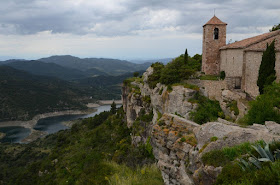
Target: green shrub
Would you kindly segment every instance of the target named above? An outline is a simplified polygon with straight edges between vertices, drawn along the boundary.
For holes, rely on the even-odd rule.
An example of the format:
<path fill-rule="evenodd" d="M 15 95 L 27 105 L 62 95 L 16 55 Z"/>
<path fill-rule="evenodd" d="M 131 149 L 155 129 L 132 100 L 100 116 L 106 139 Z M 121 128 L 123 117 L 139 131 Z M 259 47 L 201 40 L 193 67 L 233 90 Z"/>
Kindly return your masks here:
<path fill-rule="evenodd" d="M 156 84 L 160 82 L 161 74 L 161 72 L 164 67 L 165 66 L 161 63 L 157 62 L 151 65 L 152 69 L 153 67 L 153 72 L 152 74 L 148 76 L 148 83 L 150 88 L 152 89 L 156 87 Z"/>
<path fill-rule="evenodd" d="M 229 110 L 234 112 L 234 115 L 237 115 L 235 116 L 239 115 L 239 110 L 237 105 L 237 101 L 236 100 L 228 102 L 226 106 L 231 109 Z"/>
<path fill-rule="evenodd" d="M 148 83 L 150 88 L 154 88 L 158 82 L 166 85 L 170 85 L 176 83 L 178 83 L 189 78 L 190 76 L 194 74 L 195 71 L 199 71 L 201 67 L 201 55 L 196 54 L 193 58 L 189 57 L 188 59 L 189 59 L 187 63 L 184 62 L 184 55 L 182 55 L 174 59 L 169 63 L 165 66 L 163 64 L 159 63 L 152 64 L 153 70 L 154 70 L 153 74 L 148 77 Z"/>
<path fill-rule="evenodd" d="M 230 162 L 243 155 L 253 151 L 253 150 L 250 143 L 246 142 L 232 147 L 226 147 L 220 150 L 214 150 L 203 154 L 202 159 L 204 163 L 204 164 L 218 166 L 223 166 Z"/>
<path fill-rule="evenodd" d="M 159 120 L 161 121 L 158 121 L 158 125 L 161 126 L 165 125 L 165 122 L 163 120 Z"/>
<path fill-rule="evenodd" d="M 217 179 L 215 184 L 218 185 L 238 184 L 251 185 L 279 185 L 280 179 L 280 162 L 279 160 L 273 163 L 269 163 L 261 169 L 257 169 L 249 171 L 243 171 L 240 166 L 236 163 L 229 163 L 225 166 L 224 166 L 222 171 L 219 175 Z"/>
<path fill-rule="evenodd" d="M 196 93 L 195 97 L 191 100 L 188 101 L 196 101 L 198 104 L 198 108 L 194 111 L 190 113 L 190 116 L 192 120 L 199 124 L 202 124 L 211 121 L 216 121 L 219 116 L 224 114 L 223 113 L 223 112 L 218 101 L 211 100 L 203 96 L 198 93 Z"/>
<path fill-rule="evenodd" d="M 220 79 L 224 80 L 226 76 L 225 71 L 221 71 L 220 74 Z"/>
<path fill-rule="evenodd" d="M 246 115 L 244 119 L 246 124 L 254 124 L 252 123 L 264 124 L 266 120 L 267 121 L 274 121 L 278 123 L 280 123 L 280 115 L 279 111 L 280 105 L 280 95 L 279 97 L 280 91 L 280 83 L 274 83 L 270 86 L 266 86 L 264 90 L 264 94 L 261 95 L 257 97 L 255 101 L 250 102 L 250 108 L 247 115 Z"/>
<path fill-rule="evenodd" d="M 168 85 L 167 87 L 167 91 L 170 92 L 172 92 L 173 89 L 171 85 Z"/>
<path fill-rule="evenodd" d="M 105 163 L 111 168 L 112 168 L 115 173 L 111 175 L 106 176 L 105 178 L 108 182 L 108 184 L 113 185 L 133 185 L 131 184 L 145 185 L 149 184 L 162 185 L 164 184 L 162 178 L 161 179 L 161 174 L 159 170 L 155 164 L 142 166 L 142 167 L 138 166 L 134 169 L 128 167 L 124 165 L 120 165 L 116 163 L 110 162 Z"/>
<path fill-rule="evenodd" d="M 134 72 L 133 75 L 134 77 L 138 77 L 139 76 L 139 72 Z"/>
<path fill-rule="evenodd" d="M 214 136 L 210 138 L 210 141 L 213 142 L 218 140 L 218 137 Z"/>
<path fill-rule="evenodd" d="M 162 87 L 159 92 L 159 95 L 162 95 L 163 89 Z"/>
<path fill-rule="evenodd" d="M 166 65 L 162 71 L 161 74 L 160 82 L 165 85 L 172 84 L 179 82 L 180 82 L 185 79 L 188 79 L 194 72 L 194 70 L 187 65 L 184 61 L 184 57 L 183 55 L 181 56 L 176 58 L 171 62 Z"/>
<path fill-rule="evenodd" d="M 180 142 L 185 142 L 186 140 L 185 136 L 184 138 L 183 136 L 180 140 Z"/>
<path fill-rule="evenodd" d="M 151 97 L 149 96 L 144 96 L 143 99 L 143 101 L 149 104 L 151 103 Z"/>
<path fill-rule="evenodd" d="M 218 150 L 214 150 L 209 152 L 208 152 L 203 155 L 202 158 L 203 163 L 209 165 L 217 167 L 226 165 L 229 161 L 230 160 L 226 157 L 224 153 Z"/>

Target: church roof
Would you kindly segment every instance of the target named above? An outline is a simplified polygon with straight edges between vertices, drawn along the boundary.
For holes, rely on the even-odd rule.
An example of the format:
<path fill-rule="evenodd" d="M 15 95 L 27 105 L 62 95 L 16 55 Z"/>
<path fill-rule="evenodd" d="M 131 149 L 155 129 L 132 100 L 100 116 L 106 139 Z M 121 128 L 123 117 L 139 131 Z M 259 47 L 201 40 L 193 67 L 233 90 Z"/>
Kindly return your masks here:
<path fill-rule="evenodd" d="M 276 31 L 266 33 L 253 37 L 249 38 L 229 44 L 220 48 L 221 49 L 242 49 L 250 47 L 251 48 L 255 50 L 262 50 L 266 48 L 266 43 L 269 43 L 267 42 L 262 42 L 266 40 L 269 41 L 266 39 L 273 40 L 273 37 L 280 35 L 280 30 L 276 30 Z M 252 46 L 253 45 L 255 46 Z"/>
<path fill-rule="evenodd" d="M 223 22 L 218 18 L 214 15 L 204 26 L 207 25 L 227 25 L 227 23 Z"/>

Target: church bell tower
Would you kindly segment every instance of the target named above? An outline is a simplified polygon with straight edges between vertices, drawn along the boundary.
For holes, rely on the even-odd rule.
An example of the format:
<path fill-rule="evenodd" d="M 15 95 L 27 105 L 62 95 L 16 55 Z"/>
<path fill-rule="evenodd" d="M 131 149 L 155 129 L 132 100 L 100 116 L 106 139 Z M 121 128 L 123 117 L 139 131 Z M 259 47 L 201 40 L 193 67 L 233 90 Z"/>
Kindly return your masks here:
<path fill-rule="evenodd" d="M 203 41 L 202 62 L 202 72 L 203 72 L 207 75 L 218 75 L 220 72 L 220 68 L 219 49 L 222 47 L 226 45 L 226 29 L 227 23 L 223 22 L 214 15 L 203 27 Z"/>

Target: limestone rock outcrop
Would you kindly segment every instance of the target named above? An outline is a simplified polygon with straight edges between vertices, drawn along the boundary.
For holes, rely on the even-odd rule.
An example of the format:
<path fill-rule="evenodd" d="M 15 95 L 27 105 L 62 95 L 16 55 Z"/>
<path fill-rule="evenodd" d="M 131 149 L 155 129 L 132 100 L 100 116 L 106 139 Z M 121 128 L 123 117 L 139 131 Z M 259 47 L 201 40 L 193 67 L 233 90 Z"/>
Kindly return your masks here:
<path fill-rule="evenodd" d="M 148 81 L 148 76 L 154 71 L 151 67 L 142 75 L 143 82 L 133 82 L 129 85 L 123 86 L 123 107 L 126 114 L 126 120 L 129 127 L 133 127 L 134 123 L 141 115 L 143 111 L 152 113 L 153 117 L 148 126 L 144 125 L 146 130 L 145 134 L 140 134 L 136 136 L 132 136 L 134 143 L 141 142 L 146 142 L 148 137 L 150 137 L 154 155 L 157 161 L 157 165 L 161 171 L 165 185 L 174 185 L 209 184 L 213 184 L 218 176 L 222 171 L 222 167 L 216 167 L 204 165 L 201 159 L 203 154 L 212 150 L 220 149 L 226 146 L 232 146 L 246 142 L 252 142 L 262 140 L 268 142 L 280 139 L 280 128 L 279 124 L 272 122 L 268 122 L 264 125 L 255 125 L 245 128 L 240 127 L 233 123 L 220 119 L 216 122 L 211 122 L 201 125 L 195 123 L 189 120 L 189 113 L 196 108 L 196 104 L 190 103 L 188 100 L 193 97 L 196 92 L 194 90 L 186 88 L 182 86 L 173 86 L 172 91 L 168 91 L 166 86 L 158 83 L 154 89 L 149 88 Z M 224 98 L 229 98 L 231 92 L 223 92 Z M 215 141 L 211 141 L 212 136 L 218 139 Z"/>

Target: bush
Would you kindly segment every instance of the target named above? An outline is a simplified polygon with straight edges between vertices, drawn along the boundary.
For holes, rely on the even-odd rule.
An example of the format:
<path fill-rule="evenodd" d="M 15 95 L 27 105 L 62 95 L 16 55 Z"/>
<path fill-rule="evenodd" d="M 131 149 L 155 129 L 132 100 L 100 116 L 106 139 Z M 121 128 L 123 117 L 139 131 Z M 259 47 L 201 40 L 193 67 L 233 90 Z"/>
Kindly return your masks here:
<path fill-rule="evenodd" d="M 201 55 L 196 54 L 193 58 L 189 57 L 187 63 L 184 62 L 185 58 L 184 55 L 182 55 L 174 59 L 169 63 L 165 66 L 161 63 L 158 62 L 153 64 L 152 65 L 154 71 L 153 72 L 148 78 L 148 83 L 150 88 L 154 88 L 158 82 L 166 85 L 170 85 L 176 83 L 178 83 L 189 78 L 195 71 L 199 71 L 201 68 Z"/>
<path fill-rule="evenodd" d="M 257 97 L 258 98 L 254 101 L 250 102 L 250 109 L 244 119 L 246 124 L 254 124 L 252 123 L 264 124 L 266 120 L 267 121 L 274 121 L 278 123 L 280 123 L 280 115 L 279 111 L 280 105 L 280 95 L 279 97 L 280 91 L 280 83 L 274 83 L 270 86 L 267 86 L 264 90 L 264 94 L 261 95 Z"/>
<path fill-rule="evenodd" d="M 218 185 L 238 184 L 251 185 L 278 185 L 280 180 L 280 161 L 277 161 L 273 163 L 267 163 L 267 165 L 261 169 L 256 170 L 246 171 L 244 172 L 238 164 L 234 163 L 230 163 L 225 166 L 224 167 L 221 174 L 218 177 L 215 184 Z"/>
<path fill-rule="evenodd" d="M 203 154 L 202 159 L 204 164 L 216 166 L 223 166 L 241 156 L 248 153 L 253 151 L 253 150 L 250 143 L 246 142 L 247 143 L 242 143 L 242 144 L 231 147 L 226 147 L 220 150 L 214 150 Z M 212 138 L 211 139 L 212 141 Z"/>
<path fill-rule="evenodd" d="M 201 95 L 197 92 L 194 98 L 189 100 L 191 102 L 197 102 L 198 104 L 198 108 L 194 111 L 190 113 L 190 116 L 192 120 L 199 124 L 201 124 L 212 121 L 216 121 L 218 117 L 222 115 L 223 117 L 223 112 L 218 101 L 211 100 Z"/>
<path fill-rule="evenodd" d="M 221 71 L 220 73 L 220 77 L 223 81 L 224 80 L 226 76 L 225 71 Z"/>
<path fill-rule="evenodd" d="M 138 77 L 139 76 L 139 72 L 134 72 L 133 75 L 134 77 Z"/>
<path fill-rule="evenodd" d="M 149 87 L 153 89 L 154 87 L 155 89 L 156 84 L 160 82 L 161 74 L 161 72 L 164 67 L 164 65 L 162 63 L 158 62 L 155 63 L 150 66 L 153 68 L 153 72 L 152 74 L 148 76 L 148 81 Z"/>
<path fill-rule="evenodd" d="M 194 73 L 194 69 L 193 69 L 184 62 L 184 56 L 179 56 L 181 57 L 178 57 L 171 62 L 166 65 L 162 71 L 161 74 L 160 82 L 165 85 L 172 84 L 179 82 L 180 82 L 185 79 L 187 79 Z"/>
<path fill-rule="evenodd" d="M 202 158 L 203 163 L 209 165 L 216 167 L 222 166 L 226 165 L 229 161 L 229 160 L 225 155 L 224 153 L 218 150 L 215 150 L 208 152 L 203 155 Z"/>

